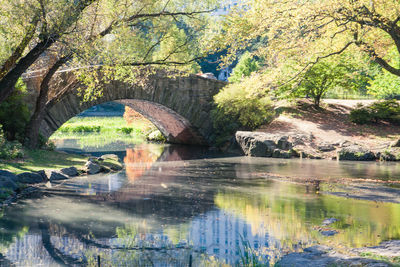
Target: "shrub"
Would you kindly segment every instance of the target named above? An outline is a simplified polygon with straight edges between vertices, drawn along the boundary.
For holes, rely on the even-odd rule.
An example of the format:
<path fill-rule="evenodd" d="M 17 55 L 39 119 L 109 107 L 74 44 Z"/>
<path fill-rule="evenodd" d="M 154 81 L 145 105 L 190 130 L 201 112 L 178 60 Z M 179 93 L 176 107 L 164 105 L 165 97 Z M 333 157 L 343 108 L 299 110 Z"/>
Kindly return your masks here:
<path fill-rule="evenodd" d="M 22 158 L 24 155 L 21 143 L 17 141 L 11 141 L 11 142 L 6 139 L 1 125 L 0 126 L 0 158 L 3 159 L 9 159 Z"/>
<path fill-rule="evenodd" d="M 90 126 L 80 125 L 78 126 L 73 127 L 71 126 L 64 126 L 59 129 L 61 132 L 78 133 L 92 133 L 94 132 L 99 133 L 101 129 L 101 126 Z"/>
<path fill-rule="evenodd" d="M 26 85 L 20 79 L 17 83 L 13 92 L 6 100 L 0 103 L 0 122 L 3 127 L 5 137 L 10 141 L 14 140 L 18 140 L 22 143 L 24 136 L 25 128 L 29 120 L 30 116 L 29 110 L 24 100 L 26 92 Z"/>
<path fill-rule="evenodd" d="M 350 116 L 350 120 L 358 124 L 363 124 L 381 121 L 386 121 L 394 123 L 400 123 L 400 104 L 395 100 L 386 100 L 384 101 L 378 101 L 371 104 L 367 106 L 359 105 L 353 110 L 351 111 Z"/>
<path fill-rule="evenodd" d="M 123 128 L 118 128 L 117 131 L 118 132 L 125 134 L 131 134 L 134 129 L 130 127 L 121 127 Z"/>
<path fill-rule="evenodd" d="M 274 115 L 274 111 L 272 103 L 269 96 L 265 90 L 263 85 L 257 77 L 250 77 L 245 79 L 240 83 L 230 84 L 221 90 L 214 98 L 216 106 L 212 112 L 212 117 L 216 134 L 216 140 L 217 144 L 221 144 L 229 139 L 234 132 L 239 129 L 252 130 L 267 122 L 271 121 Z"/>

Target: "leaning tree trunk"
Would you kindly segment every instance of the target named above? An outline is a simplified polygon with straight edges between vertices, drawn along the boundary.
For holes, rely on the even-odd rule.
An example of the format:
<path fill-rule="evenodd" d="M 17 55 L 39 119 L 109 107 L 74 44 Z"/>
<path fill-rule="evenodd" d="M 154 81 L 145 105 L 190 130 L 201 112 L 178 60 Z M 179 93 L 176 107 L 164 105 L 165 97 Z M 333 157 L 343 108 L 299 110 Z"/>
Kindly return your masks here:
<path fill-rule="evenodd" d="M 0 81 L 0 103 L 3 101 L 13 92 L 15 84 L 22 75 L 39 57 L 41 54 L 55 42 L 56 38 L 49 38 L 39 43 L 31 50 L 29 52 L 26 56 L 19 60 L 19 61 L 12 70 L 7 73 Z"/>
<path fill-rule="evenodd" d="M 39 95 L 37 99 L 36 104 L 35 110 L 26 128 L 25 135 L 25 146 L 32 148 L 38 148 L 39 142 L 40 126 L 43 120 L 46 109 L 46 104 L 48 100 L 49 85 L 50 81 L 56 72 L 69 58 L 67 55 L 63 57 L 59 58 L 49 70 L 46 74 L 41 83 Z"/>

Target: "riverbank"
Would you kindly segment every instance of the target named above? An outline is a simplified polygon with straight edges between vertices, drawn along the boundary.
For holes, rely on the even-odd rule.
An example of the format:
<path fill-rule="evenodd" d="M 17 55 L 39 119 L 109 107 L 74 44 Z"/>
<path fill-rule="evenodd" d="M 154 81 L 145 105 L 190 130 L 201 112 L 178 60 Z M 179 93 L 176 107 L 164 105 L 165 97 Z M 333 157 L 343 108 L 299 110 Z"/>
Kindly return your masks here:
<path fill-rule="evenodd" d="M 400 126 L 385 122 L 366 125 L 359 125 L 350 121 L 349 115 L 351 110 L 359 103 L 368 104 L 372 100 L 324 100 L 321 108 L 316 108 L 310 101 L 302 100 L 294 104 L 282 103 L 276 108 L 277 116 L 270 124 L 264 125 L 253 132 L 236 132 L 236 140 L 245 154 L 251 156 L 286 158 L 296 157 L 315 159 L 361 160 L 375 160 L 396 161 L 400 160 Z"/>
<path fill-rule="evenodd" d="M 90 157 L 53 151 L 35 150 L 30 150 L 27 157 L 17 162 L 0 163 L 0 206 L 6 206 L 22 197 L 28 197 L 32 194 L 39 191 L 39 188 L 51 183 L 70 179 L 74 177 L 103 173 L 113 172 L 122 170 L 123 166 L 121 160 L 115 155 L 111 154 L 98 157 Z"/>

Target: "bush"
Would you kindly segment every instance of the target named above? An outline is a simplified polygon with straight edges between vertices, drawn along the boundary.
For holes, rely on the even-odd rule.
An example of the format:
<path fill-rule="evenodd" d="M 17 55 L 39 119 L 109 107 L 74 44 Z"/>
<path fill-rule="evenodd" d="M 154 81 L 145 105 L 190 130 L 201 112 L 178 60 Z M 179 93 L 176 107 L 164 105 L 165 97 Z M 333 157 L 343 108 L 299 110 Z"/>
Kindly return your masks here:
<path fill-rule="evenodd" d="M 131 134 L 134 129 L 130 127 L 121 127 L 123 128 L 118 128 L 117 131 L 118 132 L 125 134 Z"/>
<path fill-rule="evenodd" d="M 0 126 L 0 158 L 3 159 L 9 159 L 22 158 L 24 155 L 21 143 L 17 141 L 13 141 L 11 142 L 6 139 L 1 125 Z"/>
<path fill-rule="evenodd" d="M 252 130 L 267 122 L 271 121 L 275 114 L 272 103 L 269 96 L 265 90 L 263 85 L 257 77 L 245 78 L 241 83 L 230 84 L 222 89 L 214 98 L 216 106 L 212 112 L 212 117 L 216 134 L 216 140 L 217 144 L 221 144 L 231 138 L 231 136 L 237 129 Z"/>
<path fill-rule="evenodd" d="M 23 142 L 24 135 L 26 126 L 29 120 L 30 116 L 29 110 L 24 100 L 26 92 L 26 85 L 20 79 L 17 83 L 13 92 L 6 100 L 0 103 L 0 122 L 3 126 L 4 134 L 7 139 L 11 141 L 16 140 Z"/>
<path fill-rule="evenodd" d="M 400 123 L 400 104 L 395 100 L 387 100 L 383 101 L 375 102 L 368 106 L 364 106 L 359 104 L 355 109 L 351 111 L 350 116 L 350 120 L 358 124 L 363 124 L 381 121 L 385 121 L 395 123 Z"/>
<path fill-rule="evenodd" d="M 73 127 L 71 126 L 64 126 L 59 129 L 61 132 L 66 133 L 64 132 L 75 133 L 91 133 L 96 132 L 94 133 L 99 133 L 101 129 L 101 126 L 90 126 L 81 125 Z"/>

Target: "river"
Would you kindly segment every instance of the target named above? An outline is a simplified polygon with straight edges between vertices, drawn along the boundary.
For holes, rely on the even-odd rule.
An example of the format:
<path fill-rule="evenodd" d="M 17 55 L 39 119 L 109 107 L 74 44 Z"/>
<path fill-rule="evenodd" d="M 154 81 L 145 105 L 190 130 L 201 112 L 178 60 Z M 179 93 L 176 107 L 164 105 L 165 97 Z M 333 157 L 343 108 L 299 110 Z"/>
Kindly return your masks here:
<path fill-rule="evenodd" d="M 223 263 L 235 266 L 251 261 L 271 266 L 284 255 L 317 244 L 322 244 L 345 250 L 351 248 L 376 245 L 385 240 L 400 239 L 400 205 L 395 197 L 400 195 L 395 184 L 388 189 L 394 198 L 387 198 L 377 202 L 369 196 L 352 197 L 336 189 L 329 192 L 329 183 L 323 186 L 314 182 L 307 182 L 309 178 L 323 178 L 327 179 L 352 178 L 398 180 L 400 176 L 400 164 L 343 162 L 323 160 L 285 160 L 265 158 L 252 158 L 218 154 L 205 148 L 152 144 L 107 146 L 87 150 L 73 146 L 74 142 L 61 142 L 58 148 L 96 155 L 107 153 L 116 153 L 125 164 L 124 170 L 117 173 L 96 175 L 76 178 L 53 184 L 38 196 L 22 200 L 4 210 L 0 222 L 0 250 L 3 256 L 2 262 L 22 266 L 99 266 L 122 266 L 219 266 Z M 328 218 L 336 218 L 337 222 L 325 226 L 321 223 Z M 287 177 L 304 179 L 304 183 L 294 182 Z M 369 188 L 371 194 L 381 195 Z"/>

